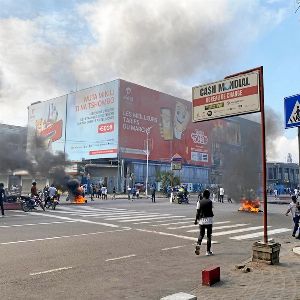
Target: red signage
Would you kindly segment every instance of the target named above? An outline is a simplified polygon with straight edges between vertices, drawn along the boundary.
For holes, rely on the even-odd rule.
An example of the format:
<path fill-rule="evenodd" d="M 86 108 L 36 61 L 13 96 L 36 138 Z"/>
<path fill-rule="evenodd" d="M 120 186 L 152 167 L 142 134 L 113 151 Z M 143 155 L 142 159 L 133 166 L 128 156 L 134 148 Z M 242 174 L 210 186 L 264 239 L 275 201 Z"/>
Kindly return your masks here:
<path fill-rule="evenodd" d="M 111 123 L 107 123 L 98 125 L 98 133 L 106 133 L 114 131 L 114 124 L 112 121 Z"/>
<path fill-rule="evenodd" d="M 121 158 L 126 158 L 146 160 L 147 146 L 146 142 L 148 138 L 149 159 L 151 160 L 170 163 L 175 154 L 182 157 L 182 163 L 189 164 L 207 166 L 211 164 L 210 144 L 211 142 L 209 138 L 214 122 L 192 123 L 192 103 L 172 96 L 121 80 L 120 82 L 119 125 L 119 146 Z"/>

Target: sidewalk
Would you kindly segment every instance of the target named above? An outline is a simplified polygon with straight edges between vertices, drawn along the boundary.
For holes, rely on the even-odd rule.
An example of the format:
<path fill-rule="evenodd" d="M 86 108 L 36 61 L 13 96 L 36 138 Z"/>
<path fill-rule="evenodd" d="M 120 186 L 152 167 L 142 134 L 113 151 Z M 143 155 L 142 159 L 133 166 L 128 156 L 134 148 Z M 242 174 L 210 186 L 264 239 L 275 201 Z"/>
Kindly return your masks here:
<path fill-rule="evenodd" d="M 221 269 L 221 281 L 210 287 L 204 286 L 200 282 L 198 287 L 187 293 L 197 296 L 197 299 L 213 300 L 218 299 L 251 299 L 255 300 L 264 299 L 279 299 L 300 300 L 300 255 L 295 254 L 293 251 L 296 245 L 300 254 L 299 242 L 293 240 L 291 243 L 284 243 L 281 245 L 280 258 L 280 265 L 269 265 L 262 263 L 247 262 L 246 266 L 251 268 L 251 272 L 247 273 L 244 273 L 240 270 L 236 269 L 234 265 L 220 265 Z"/>

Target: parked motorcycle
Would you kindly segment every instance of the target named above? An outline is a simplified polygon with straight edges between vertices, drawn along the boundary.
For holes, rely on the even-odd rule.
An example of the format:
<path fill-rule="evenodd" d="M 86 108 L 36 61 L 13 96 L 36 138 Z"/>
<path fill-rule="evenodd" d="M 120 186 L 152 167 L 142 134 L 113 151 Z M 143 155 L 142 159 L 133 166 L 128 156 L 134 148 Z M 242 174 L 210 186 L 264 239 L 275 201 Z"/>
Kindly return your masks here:
<path fill-rule="evenodd" d="M 45 208 L 43 203 L 40 197 L 37 196 L 33 197 L 21 196 L 21 205 L 24 212 L 27 212 L 38 209 L 37 208 L 37 207 L 41 207 L 45 212 Z"/>

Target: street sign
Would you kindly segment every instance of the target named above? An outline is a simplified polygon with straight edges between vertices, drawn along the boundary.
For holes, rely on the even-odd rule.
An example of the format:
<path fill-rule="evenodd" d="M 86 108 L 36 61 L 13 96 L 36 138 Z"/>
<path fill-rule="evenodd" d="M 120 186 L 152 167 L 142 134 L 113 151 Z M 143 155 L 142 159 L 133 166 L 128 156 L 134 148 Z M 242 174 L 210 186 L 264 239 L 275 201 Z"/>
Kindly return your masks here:
<path fill-rule="evenodd" d="M 174 170 L 181 170 L 182 168 L 182 162 L 180 161 L 172 161 L 171 166 L 173 171 Z"/>
<path fill-rule="evenodd" d="M 181 170 L 182 168 L 182 157 L 178 154 L 177 153 L 172 157 L 171 162 L 171 166 L 172 170 Z"/>
<path fill-rule="evenodd" d="M 295 95 L 293 96 L 292 96 L 284 98 L 284 102 L 285 120 L 285 128 L 299 127 L 300 125 L 300 95 Z"/>
<path fill-rule="evenodd" d="M 192 91 L 193 99 L 193 122 L 197 122 L 239 115 L 256 112 L 260 112 L 260 87 L 259 74 L 258 70 L 253 72 L 245 73 L 220 81 L 204 85 L 193 87 Z"/>

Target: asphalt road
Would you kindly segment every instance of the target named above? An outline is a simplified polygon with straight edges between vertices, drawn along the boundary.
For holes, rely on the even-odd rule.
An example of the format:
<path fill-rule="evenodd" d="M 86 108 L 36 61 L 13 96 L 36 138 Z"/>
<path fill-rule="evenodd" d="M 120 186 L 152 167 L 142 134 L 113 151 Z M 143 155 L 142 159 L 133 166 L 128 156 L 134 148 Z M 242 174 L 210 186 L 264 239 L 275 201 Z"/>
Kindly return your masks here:
<path fill-rule="evenodd" d="M 193 225 L 195 214 L 195 199 L 188 205 L 169 204 L 168 199 L 157 199 L 157 204 L 145 199 L 130 201 L 124 198 L 115 200 L 97 200 L 81 206 L 69 205 L 60 205 L 55 212 L 51 210 L 44 212 L 40 210 L 30 213 L 18 211 L 7 211 L 7 217 L 0 219 L 0 299 L 157 299 L 179 291 L 189 292 L 198 285 L 201 279 L 201 269 L 213 265 L 223 266 L 239 263 L 249 258 L 253 242 L 262 239 L 263 225 L 262 213 L 255 214 L 238 212 L 239 204 L 214 203 L 215 220 L 212 249 L 216 255 L 209 257 L 205 256 L 206 245 L 203 244 L 200 257 L 194 254 L 194 243 L 198 235 L 198 226 Z M 288 243 L 291 239 L 291 217 L 285 217 L 286 205 L 268 205 L 269 237 L 281 243 Z"/>

